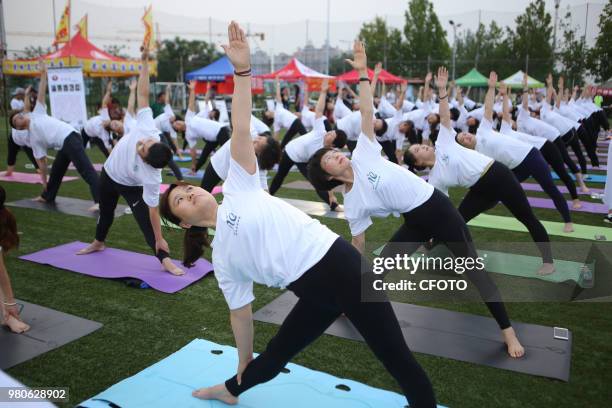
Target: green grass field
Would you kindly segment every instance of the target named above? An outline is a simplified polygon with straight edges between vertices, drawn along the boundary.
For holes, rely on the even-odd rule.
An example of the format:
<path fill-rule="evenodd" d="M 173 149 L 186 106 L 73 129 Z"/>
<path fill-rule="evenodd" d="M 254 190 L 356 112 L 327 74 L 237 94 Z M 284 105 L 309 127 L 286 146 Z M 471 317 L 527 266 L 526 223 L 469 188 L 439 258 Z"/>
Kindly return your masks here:
<path fill-rule="evenodd" d="M 234 345 L 226 303 L 212 275 L 178 293 L 170 295 L 151 290 L 137 290 L 119 282 L 92 278 L 18 260 L 19 255 L 77 240 L 88 242 L 93 239 L 96 220 L 31 210 L 11 208 L 17 218 L 21 237 L 21 247 L 7 256 L 7 264 L 17 298 L 103 323 L 104 327 L 90 335 L 10 369 L 8 373 L 29 386 L 70 387 L 70 407 L 75 405 L 127 377 L 133 375 L 177 350 L 196 337 L 223 344 Z M 567 383 L 420 354 L 416 356 L 431 378 L 440 404 L 452 407 L 559 407 L 608 406 L 612 400 L 612 306 L 608 303 L 509 303 L 507 307 L 511 318 L 516 321 L 569 328 L 574 334 L 571 380 Z M 399 391 L 397 386 L 365 344 L 324 335 L 294 359 L 297 364 L 385 389 Z M 109 246 L 145 253 L 150 252 L 132 216 L 124 216 L 115 220 L 107 242 Z M 476 242 L 529 241 L 528 234 L 477 228 L 470 228 Z M 400 224 L 398 218 L 377 219 L 368 232 L 368 241 L 385 242 Z M 39 195 L 41 186 L 3 183 L 10 201 Z M 260 352 L 277 330 L 276 326 L 255 322 L 255 351 Z M 62 185 L 59 195 L 89 199 L 88 187 L 81 179 Z M 256 285 L 254 310 L 259 309 L 279 295 L 282 291 Z M 478 314 L 488 315 L 482 303 L 448 304 L 437 303 L 436 306 Z M 179 231 L 163 230 L 175 257 L 180 257 L 181 235 Z M 279 190 L 279 196 L 317 201 L 315 192 L 284 189 Z M 574 213 L 574 223 L 602 225 L 602 215 Z M 348 239 L 348 224 L 342 221 L 320 218 L 321 222 Z M 559 221 L 556 211 L 539 209 L 535 211 L 542 220 Z M 96 150 L 88 150 L 93 163 L 101 163 L 104 157 Z M 2 128 L 0 156 L 5 161 L 6 137 Z M 17 169 L 24 172 L 27 158 L 20 152 Z M 452 191 L 452 199 L 458 203 L 462 191 Z M 509 215 L 505 209 L 495 208 L 491 214 Z M 298 173 L 291 173 L 286 182 L 301 178 Z M 527 279 L 527 284 L 552 285 Z M 553 241 L 569 241 L 554 236 Z M 166 183 L 173 179 L 164 176 Z"/>

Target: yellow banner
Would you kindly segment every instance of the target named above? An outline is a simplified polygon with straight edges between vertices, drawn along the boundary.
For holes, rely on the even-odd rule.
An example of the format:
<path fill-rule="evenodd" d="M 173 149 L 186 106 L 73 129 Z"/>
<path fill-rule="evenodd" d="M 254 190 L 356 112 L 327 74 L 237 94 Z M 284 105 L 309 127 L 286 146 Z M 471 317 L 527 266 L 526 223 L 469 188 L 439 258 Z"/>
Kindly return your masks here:
<path fill-rule="evenodd" d="M 53 45 L 61 44 L 66 43 L 70 40 L 70 0 L 68 0 L 67 4 L 61 17 L 57 29 Z"/>
<path fill-rule="evenodd" d="M 124 77 L 137 76 L 142 66 L 139 60 L 115 62 L 116 61 L 93 60 L 74 58 L 60 58 L 45 61 L 49 67 L 61 67 L 78 66 L 82 67 L 85 76 L 94 77 Z M 40 75 L 38 62 L 34 60 L 4 60 L 3 65 L 3 71 L 6 75 L 17 76 L 27 76 L 34 77 Z M 157 75 L 157 60 L 149 61 L 149 71 L 152 76 Z"/>
<path fill-rule="evenodd" d="M 144 49 L 152 50 L 154 45 L 153 42 L 153 22 L 152 9 L 152 5 L 149 5 L 145 10 L 145 12 L 142 18 L 142 21 L 145 27 L 145 31 L 142 46 L 143 50 Z"/>
<path fill-rule="evenodd" d="M 88 37 L 88 17 L 86 13 L 81 19 L 77 25 L 75 27 L 81 35 L 83 38 L 87 39 Z"/>

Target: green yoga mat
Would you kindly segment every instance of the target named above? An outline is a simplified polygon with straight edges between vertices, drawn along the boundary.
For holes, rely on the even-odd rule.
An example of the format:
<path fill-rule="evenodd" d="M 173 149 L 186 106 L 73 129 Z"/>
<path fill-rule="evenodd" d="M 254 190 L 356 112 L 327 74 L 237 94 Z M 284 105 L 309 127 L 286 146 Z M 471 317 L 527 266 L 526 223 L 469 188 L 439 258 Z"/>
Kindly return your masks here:
<path fill-rule="evenodd" d="M 577 238 L 596 241 L 612 241 L 612 228 L 604 226 L 594 226 L 578 224 L 574 224 L 574 233 L 563 233 L 563 223 L 547 221 L 541 221 L 549 235 L 560 236 L 571 238 Z M 509 217 L 486 214 L 481 214 L 472 220 L 467 224 L 470 226 L 522 232 L 527 232 L 526 227 L 513 217 Z"/>
<path fill-rule="evenodd" d="M 485 250 L 478 250 L 478 255 L 485 260 L 486 271 L 527 278 L 536 278 L 544 281 L 557 283 L 569 281 L 573 281 L 583 288 L 591 287 L 595 264 L 585 265 L 579 262 L 560 260 L 554 260 L 556 272 L 550 275 L 541 276 L 534 273 L 542 266 L 542 259 L 538 257 Z M 427 254 L 433 257 L 445 257 L 450 253 L 446 247 L 439 245 Z M 379 256 L 384 248 L 384 245 L 373 251 L 374 255 Z M 421 253 L 414 253 L 417 255 Z"/>

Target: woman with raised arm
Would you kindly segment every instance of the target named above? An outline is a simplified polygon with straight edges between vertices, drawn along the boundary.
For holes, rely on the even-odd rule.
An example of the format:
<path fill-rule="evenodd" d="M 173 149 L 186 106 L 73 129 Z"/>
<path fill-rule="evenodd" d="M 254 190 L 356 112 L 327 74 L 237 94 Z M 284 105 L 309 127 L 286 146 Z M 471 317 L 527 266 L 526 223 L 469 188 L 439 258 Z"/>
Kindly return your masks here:
<path fill-rule="evenodd" d="M 275 111 L 266 110 L 263 115 L 263 121 L 269 126 L 273 126 L 273 135 L 275 139 L 279 140 L 279 132 L 283 129 L 287 129 L 281 143 L 281 149 L 283 149 L 293 138 L 296 134 L 303 135 L 307 133 L 306 129 L 299 118 L 293 113 L 286 109 L 283 105 L 283 100 L 281 94 L 279 77 L 275 79 L 276 98 L 275 99 Z"/>
<path fill-rule="evenodd" d="M 109 152 L 112 148 L 112 142 L 110 132 L 110 124 L 111 120 L 108 111 L 108 105 L 111 99 L 112 81 L 108 81 L 105 93 L 102 100 L 100 109 L 98 112 L 99 114 L 88 119 L 85 124 L 81 132 L 84 147 L 89 143 L 96 146 L 101 151 L 105 157 L 109 157 Z"/>
<path fill-rule="evenodd" d="M 554 268 L 549 239 L 547 232 L 535 216 L 530 206 L 524 191 L 512 171 L 505 165 L 477 151 L 463 147 L 456 140 L 456 133 L 451 126 L 448 102 L 441 97 L 440 109 L 441 127 L 435 149 L 422 145 L 412 145 L 405 152 L 405 162 L 411 167 L 419 169 L 430 168 L 429 182 L 447 195 L 450 187 L 462 186 L 469 189 L 458 209 L 466 223 L 478 215 L 502 202 L 519 221 L 525 225 L 542 254 L 543 264 L 537 274 L 549 274 L 554 272 Z M 441 70 L 438 83 L 441 95 L 446 95 L 446 70 Z M 491 114 L 489 106 L 484 116 L 490 121 Z"/>
<path fill-rule="evenodd" d="M 240 394 L 257 385 L 275 377 L 292 358 L 320 336 L 343 312 L 365 339 L 368 345 L 400 385 L 411 407 L 436 407 L 433 390 L 428 378 L 405 344 L 398 322 L 388 301 L 361 303 L 362 257 L 350 244 L 321 224 L 289 204 L 264 192 L 259 185 L 256 155 L 249 131 L 251 104 L 250 52 L 244 32 L 234 21 L 229 27 L 229 45 L 223 47 L 235 69 L 232 108 L 233 134 L 230 140 L 231 160 L 227 179 L 224 185 L 224 199 L 221 205 L 205 190 L 187 185 L 170 187 L 162 198 L 164 218 L 187 228 L 185 263 L 192 264 L 202 252 L 201 244 L 208 228 L 216 228 L 212 256 L 216 277 L 230 309 L 231 325 L 235 336 L 239 359 L 237 373 L 224 383 L 194 391 L 193 395 L 198 398 L 219 400 L 229 404 L 236 404 Z M 286 287 L 297 295 L 299 300 L 266 348 L 257 358 L 253 357 L 253 328 L 252 307 L 254 282 L 271 286 Z"/>
<path fill-rule="evenodd" d="M 538 148 L 518 138 L 494 131 L 492 118 L 495 89 L 497 74 L 491 71 L 489 81 L 489 89 L 485 98 L 485 113 L 476 134 L 461 132 L 456 138 L 457 142 L 466 148 L 473 149 L 503 164 L 512 170 L 520 183 L 530 177 L 534 178 L 548 195 L 553 199 L 555 206 L 561 215 L 565 224 L 563 232 L 572 232 L 573 228 L 567 203 L 553 181 L 549 168 Z M 549 238 L 543 226 L 534 224 L 530 232 L 537 243 L 548 242 Z M 507 111 L 506 119 L 509 118 L 508 98 L 504 97 L 506 89 L 504 85 L 500 85 L 500 93 L 503 98 L 502 109 Z M 544 262 L 553 262 L 546 255 Z"/>
<path fill-rule="evenodd" d="M 362 127 L 357 146 L 350 161 L 342 153 L 329 149 L 320 149 L 309 163 L 309 179 L 318 189 L 327 190 L 344 183 L 344 195 L 345 215 L 349 222 L 353 245 L 362 253 L 365 248 L 365 232 L 372 224 L 371 217 L 386 217 L 392 214 L 403 214 L 404 223 L 391 239 L 390 243 L 402 243 L 402 253 L 413 254 L 421 244 L 433 239 L 447 244 L 456 257 L 478 257 L 466 223 L 447 197 L 410 171 L 381 157 L 381 147 L 375 137 L 371 105 L 372 96 L 367 78 L 365 51 L 362 44 L 356 44 L 354 60 L 350 64 L 361 73 L 360 92 Z M 497 288 L 486 272 L 473 269 L 465 273 L 478 289 L 487 306 L 499 325 L 511 357 L 521 357 L 524 351 L 511 325 Z M 397 244 L 385 247 L 382 257 L 393 257 L 398 250 Z M 448 74 L 440 68 L 438 76 L 444 85 Z M 445 125 L 450 124 L 450 117 L 441 117 Z M 441 89 L 440 99 L 446 99 Z M 426 145 L 423 149 L 432 149 Z"/>
<path fill-rule="evenodd" d="M 28 130 L 19 130 L 12 128 L 8 135 L 7 158 L 7 168 L 4 174 L 6 176 L 12 176 L 17 159 L 17 155 L 20 150 L 23 149 L 30 161 L 38 171 L 38 164 L 33 155 L 32 150 L 25 142 L 29 136 Z M 14 113 L 22 112 L 25 108 L 25 90 L 19 86 L 12 94 L 12 98 L 10 101 L 10 105 L 11 111 L 8 116 L 10 116 Z"/>

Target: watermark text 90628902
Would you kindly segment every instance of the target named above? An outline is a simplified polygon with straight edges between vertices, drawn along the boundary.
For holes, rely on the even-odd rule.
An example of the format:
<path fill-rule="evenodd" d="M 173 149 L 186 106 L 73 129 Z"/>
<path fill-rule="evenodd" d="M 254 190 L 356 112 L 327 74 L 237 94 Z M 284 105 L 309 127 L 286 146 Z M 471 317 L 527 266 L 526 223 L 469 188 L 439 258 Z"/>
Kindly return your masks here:
<path fill-rule="evenodd" d="M 0 387 L 0 402 L 41 402 L 45 401 L 50 402 L 69 402 L 69 391 L 68 387 L 41 387 L 37 388 L 19 387 Z"/>

